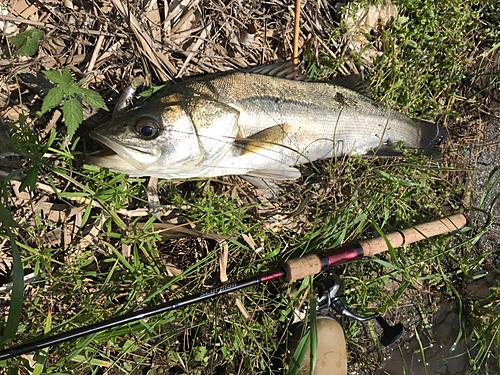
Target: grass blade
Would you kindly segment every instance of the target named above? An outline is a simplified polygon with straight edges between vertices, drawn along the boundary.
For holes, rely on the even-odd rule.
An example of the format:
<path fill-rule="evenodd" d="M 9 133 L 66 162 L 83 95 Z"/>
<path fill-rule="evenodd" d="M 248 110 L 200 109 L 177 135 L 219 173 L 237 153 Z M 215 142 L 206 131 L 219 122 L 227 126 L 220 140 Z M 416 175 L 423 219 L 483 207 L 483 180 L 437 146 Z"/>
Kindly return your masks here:
<path fill-rule="evenodd" d="M 317 324 L 316 297 L 312 297 L 310 303 L 310 349 L 311 347 L 310 354 L 310 374 L 314 374 L 315 366 L 318 354 L 318 335 Z M 312 283 L 312 276 L 311 278 L 311 285 Z"/>
<path fill-rule="evenodd" d="M 287 375 L 297 375 L 302 363 L 306 356 L 307 350 L 309 349 L 310 341 L 310 331 L 308 330 L 302 338 L 299 343 L 292 359 L 289 370 L 288 369 Z"/>
<path fill-rule="evenodd" d="M 20 252 L 12 232 L 9 227 L 5 226 L 12 248 L 13 266 L 12 270 L 13 276 L 13 286 L 8 318 L 5 330 L 2 339 L 2 343 L 14 338 L 16 335 L 22 312 L 24 283 L 24 272 Z"/>

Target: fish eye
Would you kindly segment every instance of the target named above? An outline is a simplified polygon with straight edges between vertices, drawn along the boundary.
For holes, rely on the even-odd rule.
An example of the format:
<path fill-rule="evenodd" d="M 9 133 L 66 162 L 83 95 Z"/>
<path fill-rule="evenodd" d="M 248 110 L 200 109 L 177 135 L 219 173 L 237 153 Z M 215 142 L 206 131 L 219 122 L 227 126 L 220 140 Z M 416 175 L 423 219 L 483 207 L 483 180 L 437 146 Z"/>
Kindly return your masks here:
<path fill-rule="evenodd" d="M 147 139 L 151 139 L 155 137 L 158 133 L 159 128 L 158 123 L 153 120 L 149 119 L 145 119 L 138 121 L 136 125 L 136 130 L 137 132 L 142 138 Z"/>

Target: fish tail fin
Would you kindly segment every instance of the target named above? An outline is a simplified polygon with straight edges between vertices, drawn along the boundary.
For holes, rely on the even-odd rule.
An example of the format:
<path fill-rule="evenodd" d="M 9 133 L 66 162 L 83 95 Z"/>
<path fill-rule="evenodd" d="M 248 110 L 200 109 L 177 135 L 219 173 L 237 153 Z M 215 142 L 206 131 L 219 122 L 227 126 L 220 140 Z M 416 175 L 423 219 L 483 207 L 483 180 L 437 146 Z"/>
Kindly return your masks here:
<path fill-rule="evenodd" d="M 421 138 L 419 147 L 423 149 L 428 148 L 434 148 L 438 146 L 444 139 L 447 135 L 447 131 L 445 126 L 441 123 L 434 123 L 422 120 L 417 120 L 419 125 L 421 129 Z"/>
<path fill-rule="evenodd" d="M 435 160 L 440 160 L 441 156 L 440 152 L 435 148 L 447 137 L 447 131 L 445 126 L 441 122 L 434 123 L 422 120 L 417 120 L 419 126 L 421 130 L 421 137 L 417 152 L 423 155 L 431 157 Z"/>
<path fill-rule="evenodd" d="M 434 123 L 422 120 L 415 120 L 416 127 L 419 131 L 420 137 L 416 144 L 409 144 L 407 143 L 403 146 L 408 150 L 415 153 L 431 157 L 435 160 L 439 160 L 441 156 L 439 151 L 435 148 L 443 141 L 447 134 L 445 126 L 440 123 Z M 386 157 L 404 156 L 405 152 L 401 150 L 399 143 L 390 141 L 380 145 L 376 150 L 372 150 L 365 155 L 369 157 L 373 156 Z"/>

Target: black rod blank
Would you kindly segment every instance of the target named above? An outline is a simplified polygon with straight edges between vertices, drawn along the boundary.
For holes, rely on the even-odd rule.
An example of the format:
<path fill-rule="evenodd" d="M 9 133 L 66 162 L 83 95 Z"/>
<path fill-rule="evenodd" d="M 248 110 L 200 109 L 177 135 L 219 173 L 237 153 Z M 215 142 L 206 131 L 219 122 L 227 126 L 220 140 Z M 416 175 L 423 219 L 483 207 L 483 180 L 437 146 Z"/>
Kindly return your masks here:
<path fill-rule="evenodd" d="M 51 346 L 53 346 L 88 335 L 126 324 L 132 323 L 142 319 L 160 314 L 219 296 L 268 281 L 281 278 L 285 275 L 283 270 L 279 269 L 270 273 L 253 277 L 217 288 L 211 290 L 206 293 L 193 295 L 184 297 L 156 306 L 150 307 L 132 312 L 100 322 L 58 334 L 46 337 L 40 337 L 31 342 L 0 351 L 0 360 L 4 360 Z"/>

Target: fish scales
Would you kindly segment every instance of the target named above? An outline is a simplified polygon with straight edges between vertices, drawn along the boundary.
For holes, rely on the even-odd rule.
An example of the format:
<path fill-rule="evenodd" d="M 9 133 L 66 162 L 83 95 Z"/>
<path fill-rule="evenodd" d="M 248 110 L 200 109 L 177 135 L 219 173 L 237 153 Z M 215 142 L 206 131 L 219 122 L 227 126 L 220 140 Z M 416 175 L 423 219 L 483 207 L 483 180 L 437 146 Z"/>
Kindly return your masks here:
<path fill-rule="evenodd" d="M 117 153 L 113 155 L 89 157 L 90 163 L 135 176 L 151 176 L 170 179 L 217 176 L 235 174 L 245 174 L 280 179 L 298 178 L 298 173 L 291 166 L 344 153 L 367 155 L 379 152 L 384 156 L 401 154 L 394 145 L 403 140 L 407 147 L 418 148 L 432 147 L 442 136 L 442 128 L 428 122 L 412 119 L 377 103 L 363 94 L 332 82 L 307 82 L 251 73 L 237 72 L 213 77 L 203 77 L 182 82 L 169 87 L 158 97 L 140 107 L 127 112 L 91 133 L 91 137 Z"/>

